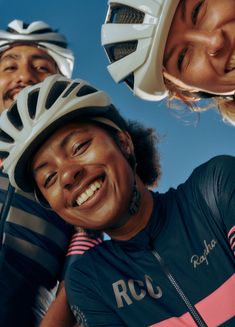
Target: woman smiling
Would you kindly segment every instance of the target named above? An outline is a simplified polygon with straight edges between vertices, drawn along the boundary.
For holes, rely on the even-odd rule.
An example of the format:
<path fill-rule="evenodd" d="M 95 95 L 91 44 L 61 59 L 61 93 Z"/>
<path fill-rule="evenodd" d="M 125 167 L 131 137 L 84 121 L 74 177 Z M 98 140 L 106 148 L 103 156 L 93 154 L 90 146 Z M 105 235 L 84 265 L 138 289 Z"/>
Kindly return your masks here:
<path fill-rule="evenodd" d="M 235 324 L 234 294 L 235 290 L 235 266 L 234 262 L 235 230 L 235 169 L 235 157 L 223 156 L 214 158 L 197 168 L 187 180 L 176 189 L 171 189 L 165 193 L 151 192 L 148 187 L 155 186 L 159 176 L 159 163 L 153 130 L 142 127 L 138 124 L 125 121 L 114 107 L 105 93 L 97 90 L 82 80 L 72 81 L 62 77 L 54 76 L 37 85 L 25 89 L 21 92 L 12 108 L 2 114 L 0 124 L 0 152 L 4 155 L 3 166 L 14 186 L 28 192 L 36 192 L 38 197 L 46 201 L 65 221 L 84 228 L 104 231 L 112 238 L 89 250 L 69 267 L 65 277 L 65 287 L 69 304 L 79 326 L 153 326 L 197 326 L 201 327 L 225 325 L 231 327 Z"/>
<path fill-rule="evenodd" d="M 195 108 L 195 102 L 203 98 L 215 98 L 223 118 L 235 125 L 235 106 L 234 102 L 235 78 L 235 0 L 177 0 L 145 1 L 143 6 L 138 0 L 130 1 L 119 0 L 115 1 L 110 0 L 106 21 L 102 29 L 102 41 L 111 63 L 108 67 L 109 71 L 116 82 L 126 81 L 136 95 L 144 99 L 157 101 L 167 96 L 180 99 L 191 104 L 191 109 Z"/>

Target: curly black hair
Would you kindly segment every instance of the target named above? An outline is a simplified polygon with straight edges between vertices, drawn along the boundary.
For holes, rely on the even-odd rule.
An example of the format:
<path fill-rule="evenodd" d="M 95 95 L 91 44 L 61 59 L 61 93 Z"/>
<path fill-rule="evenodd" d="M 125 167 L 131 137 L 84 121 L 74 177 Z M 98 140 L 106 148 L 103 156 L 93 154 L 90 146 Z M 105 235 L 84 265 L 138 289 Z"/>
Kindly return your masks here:
<path fill-rule="evenodd" d="M 156 186 L 161 175 L 160 158 L 157 146 L 159 142 L 159 138 L 156 133 L 155 129 L 151 128 L 147 128 L 142 124 L 136 121 L 130 120 L 125 120 L 125 130 L 129 133 L 133 143 L 134 147 L 134 151 L 135 157 L 131 156 L 127 159 L 132 167 L 133 169 L 136 162 L 136 171 L 138 176 L 139 176 L 146 187 L 152 188 Z M 117 130 L 111 127 L 106 125 L 99 122 L 95 122 L 95 124 L 99 125 L 109 133 L 119 147 L 122 152 L 122 150 Z"/>

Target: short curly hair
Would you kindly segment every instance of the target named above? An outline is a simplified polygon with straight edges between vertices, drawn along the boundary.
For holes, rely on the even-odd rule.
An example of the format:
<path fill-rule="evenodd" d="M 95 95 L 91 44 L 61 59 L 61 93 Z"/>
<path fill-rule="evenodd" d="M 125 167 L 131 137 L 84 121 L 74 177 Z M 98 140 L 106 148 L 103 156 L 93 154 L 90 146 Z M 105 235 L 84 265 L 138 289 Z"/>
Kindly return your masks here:
<path fill-rule="evenodd" d="M 159 142 L 159 138 L 154 128 L 147 128 L 142 124 L 136 121 L 130 120 L 125 120 L 125 129 L 129 134 L 132 140 L 134 147 L 134 158 L 131 156 L 127 159 L 133 168 L 133 158 L 136 164 L 136 170 L 137 174 L 140 178 L 146 187 L 152 188 L 156 186 L 161 175 L 160 158 L 157 146 Z M 109 126 L 103 124 L 99 122 L 95 122 L 95 124 L 99 125 L 109 133 L 121 150 L 121 145 L 119 139 L 117 130 Z"/>

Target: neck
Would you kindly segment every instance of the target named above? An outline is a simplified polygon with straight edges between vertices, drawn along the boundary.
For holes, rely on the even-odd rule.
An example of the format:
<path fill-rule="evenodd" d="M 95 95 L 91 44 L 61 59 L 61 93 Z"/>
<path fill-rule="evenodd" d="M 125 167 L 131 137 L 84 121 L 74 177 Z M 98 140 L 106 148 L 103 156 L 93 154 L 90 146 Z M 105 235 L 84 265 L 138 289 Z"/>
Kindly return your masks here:
<path fill-rule="evenodd" d="M 151 194 L 148 189 L 144 186 L 140 179 L 137 176 L 137 186 L 140 193 L 140 207 L 137 213 L 133 215 L 131 215 L 127 222 L 125 224 L 118 228 L 111 230 L 105 230 L 105 231 L 112 239 L 121 240 L 125 241 L 130 239 L 140 232 L 140 231 L 144 229 L 150 219 L 153 208 L 153 199 Z"/>

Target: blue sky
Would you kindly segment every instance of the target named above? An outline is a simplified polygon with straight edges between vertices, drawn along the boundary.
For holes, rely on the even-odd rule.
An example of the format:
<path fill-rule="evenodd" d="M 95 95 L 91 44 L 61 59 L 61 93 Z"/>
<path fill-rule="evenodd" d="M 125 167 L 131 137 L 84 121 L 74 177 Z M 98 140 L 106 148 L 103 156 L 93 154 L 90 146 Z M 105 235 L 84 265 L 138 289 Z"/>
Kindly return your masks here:
<path fill-rule="evenodd" d="M 105 18 L 107 7 L 107 0 L 42 0 L 38 1 L 28 0 L 0 0 L 0 28 L 4 29 L 9 21 L 17 18 L 29 23 L 35 20 L 43 20 L 48 23 L 54 28 L 58 28 L 68 39 L 70 45 L 76 56 L 75 68 L 73 78 L 79 77 L 88 81 L 97 87 L 106 91 L 111 97 L 113 102 L 125 117 L 139 120 L 147 126 L 155 127 L 161 137 L 159 148 L 161 157 L 162 171 L 162 177 L 158 187 L 159 191 L 165 191 L 170 187 L 175 187 L 185 180 L 196 166 L 219 154 L 235 154 L 235 128 L 222 122 L 216 110 L 209 110 L 199 115 L 189 113 L 187 109 L 176 111 L 167 108 L 166 103 L 147 102 L 134 97 L 124 84 L 116 85 L 109 75 L 106 68 L 108 61 L 100 42 L 100 28 Z"/>

